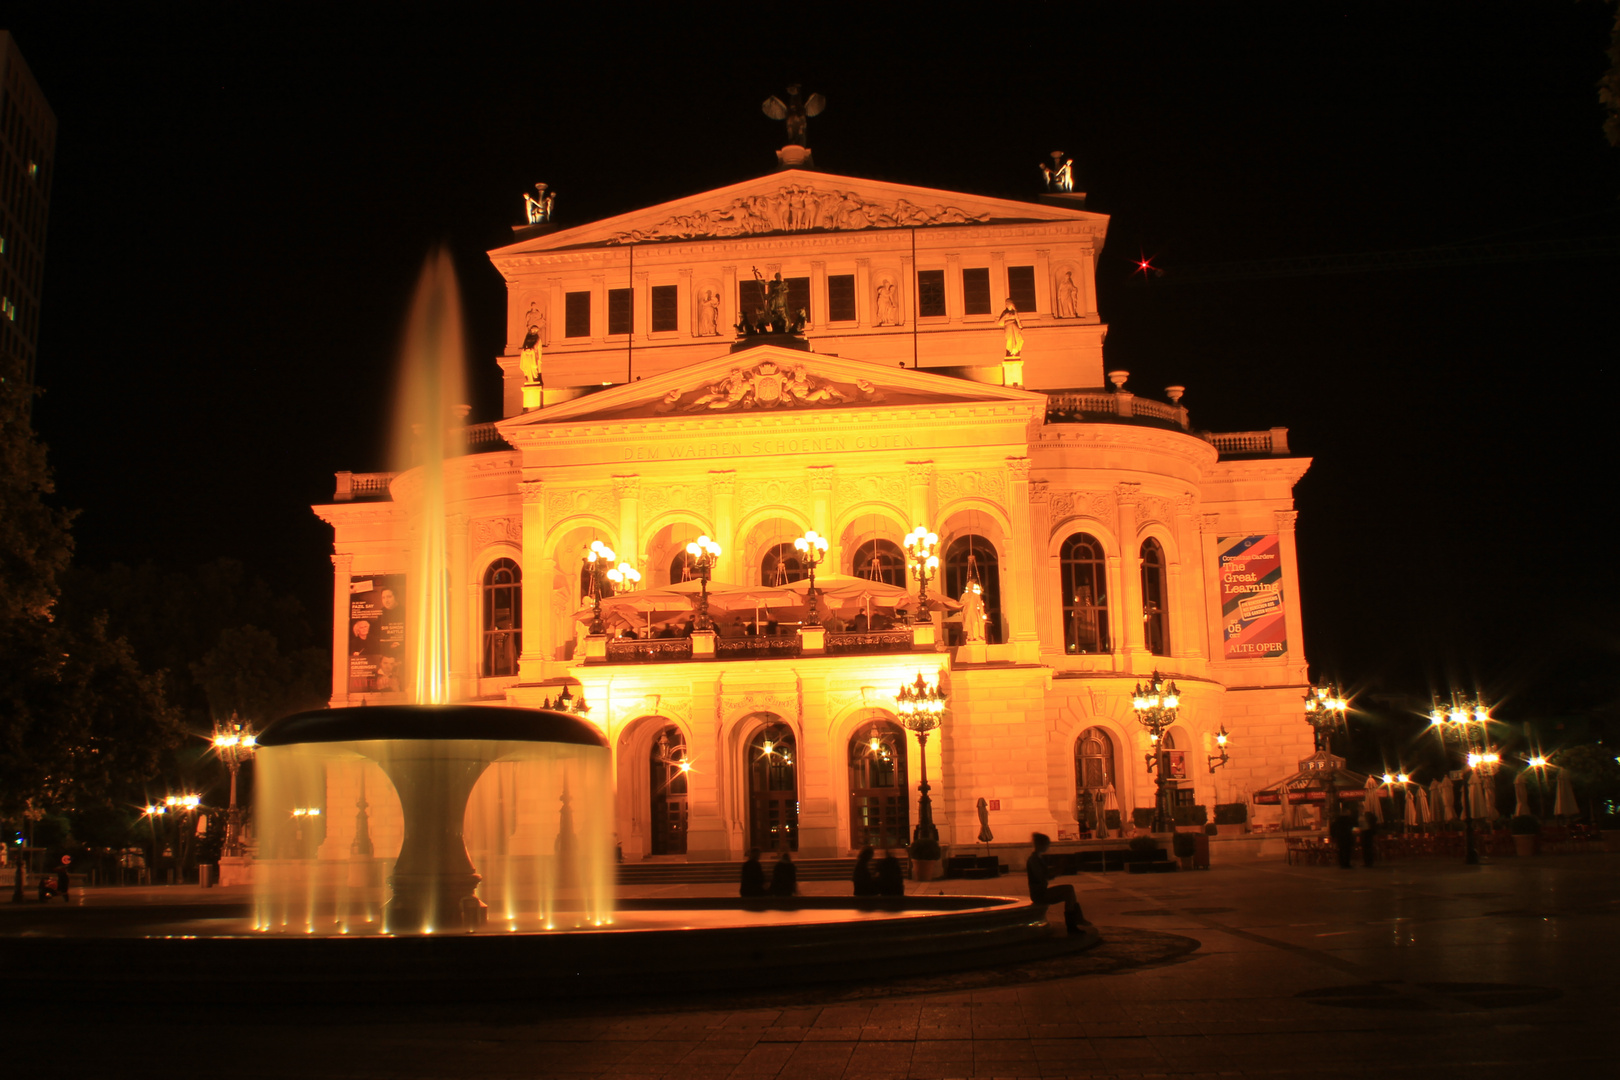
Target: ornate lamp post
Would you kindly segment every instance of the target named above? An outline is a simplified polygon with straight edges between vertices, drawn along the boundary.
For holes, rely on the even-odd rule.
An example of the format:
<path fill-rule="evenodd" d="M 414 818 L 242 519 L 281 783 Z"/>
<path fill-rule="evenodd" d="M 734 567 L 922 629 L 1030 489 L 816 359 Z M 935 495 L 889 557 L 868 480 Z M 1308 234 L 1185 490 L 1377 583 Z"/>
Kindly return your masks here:
<path fill-rule="evenodd" d="M 605 632 L 601 614 L 601 600 L 612 595 L 612 586 L 607 578 L 616 557 L 615 553 L 600 540 L 593 540 L 584 558 L 589 579 L 589 585 L 593 608 L 593 620 L 589 628 L 589 634 L 599 635 Z"/>
<path fill-rule="evenodd" d="M 628 563 L 622 561 L 615 567 L 607 570 L 604 575 L 611 584 L 615 593 L 621 591 L 634 591 L 643 576 Z"/>
<path fill-rule="evenodd" d="M 1207 762 L 1211 773 L 1228 763 L 1229 757 L 1227 749 L 1230 739 L 1230 735 L 1225 728 L 1224 720 L 1214 739 L 1218 751 L 1217 755 L 1208 755 Z"/>
<path fill-rule="evenodd" d="M 940 725 L 947 697 L 936 683 L 930 684 L 920 672 L 913 684 L 903 684 L 895 696 L 896 713 L 905 727 L 918 735 L 919 743 L 920 777 L 918 811 L 918 822 L 913 835 L 913 843 L 923 840 L 938 842 L 938 831 L 932 820 L 930 790 L 926 769 L 926 743 L 929 733 Z"/>
<path fill-rule="evenodd" d="M 1450 745 L 1455 744 L 1462 753 L 1467 766 L 1461 773 L 1464 783 L 1465 864 L 1478 865 L 1479 857 L 1473 825 L 1471 798 L 1472 777 L 1475 770 L 1485 776 L 1494 776 L 1500 763 L 1499 755 L 1489 742 L 1490 709 L 1477 699 L 1464 696 L 1453 689 L 1449 708 L 1443 707 L 1438 698 L 1434 699 L 1429 717 L 1431 726 L 1439 735 L 1443 753 L 1448 753 Z"/>
<path fill-rule="evenodd" d="M 240 857 L 244 854 L 241 839 L 241 811 L 238 804 L 238 775 L 242 763 L 252 758 L 257 750 L 256 736 L 249 726 L 245 728 L 234 711 L 230 721 L 223 725 L 216 721 L 212 741 L 215 750 L 227 766 L 230 777 L 229 803 L 227 813 L 227 831 L 222 854 L 228 857 Z"/>
<path fill-rule="evenodd" d="M 1138 722 L 1149 732 L 1153 749 L 1145 755 L 1148 770 L 1155 774 L 1156 798 L 1155 831 L 1162 832 L 1173 818 L 1167 807 L 1168 773 L 1168 757 L 1163 748 L 1163 738 L 1175 721 L 1179 707 L 1179 694 L 1173 681 L 1163 681 L 1155 669 L 1148 685 L 1137 684 L 1134 691 L 1133 706 Z"/>
<path fill-rule="evenodd" d="M 938 574 L 939 562 L 935 549 L 940 538 L 920 524 L 905 536 L 903 545 L 911 572 L 916 576 L 919 585 L 918 600 L 919 617 L 925 610 L 927 582 Z"/>
<path fill-rule="evenodd" d="M 1315 750 L 1331 753 L 1331 737 L 1336 732 L 1343 732 L 1347 730 L 1345 717 L 1348 707 L 1347 701 L 1337 689 L 1331 686 L 1313 687 L 1303 698 L 1305 716 L 1315 731 Z"/>
<path fill-rule="evenodd" d="M 808 609 L 805 622 L 809 626 L 820 626 L 822 622 L 817 603 L 817 592 L 815 586 L 815 571 L 829 549 L 829 541 L 814 530 L 808 530 L 806 534 L 794 540 L 794 546 L 808 570 L 810 584 L 807 591 Z"/>
<path fill-rule="evenodd" d="M 573 696 L 569 687 L 565 685 L 555 700 L 548 699 L 543 703 L 543 708 L 566 712 L 582 717 L 587 715 L 591 708 L 588 704 L 582 692 L 577 698 Z"/>
<path fill-rule="evenodd" d="M 697 540 L 688 544 L 686 550 L 691 559 L 691 566 L 698 572 L 700 583 L 700 601 L 693 628 L 698 631 L 711 630 L 713 625 L 708 613 L 707 586 L 711 579 L 714 566 L 722 551 L 721 546 L 705 535 L 701 535 Z"/>

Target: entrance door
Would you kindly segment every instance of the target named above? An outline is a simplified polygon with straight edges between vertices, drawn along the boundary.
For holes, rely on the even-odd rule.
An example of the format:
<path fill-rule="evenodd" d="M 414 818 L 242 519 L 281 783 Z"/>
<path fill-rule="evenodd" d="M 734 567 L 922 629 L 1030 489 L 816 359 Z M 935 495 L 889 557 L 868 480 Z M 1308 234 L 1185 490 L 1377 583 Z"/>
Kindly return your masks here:
<path fill-rule="evenodd" d="M 750 846 L 765 852 L 797 851 L 799 806 L 796 776 L 796 748 L 792 731 L 785 724 L 769 724 L 754 735 L 747 747 L 750 803 L 749 828 Z"/>
<path fill-rule="evenodd" d="M 905 845 L 908 841 L 910 796 L 907 786 L 906 742 L 904 732 L 895 724 L 885 721 L 874 721 L 864 725 L 852 736 L 849 746 L 849 762 L 851 846 L 857 848 L 870 845 L 878 849 Z"/>
<path fill-rule="evenodd" d="M 654 742 L 650 753 L 651 833 L 651 854 L 656 855 L 684 855 L 687 849 L 688 806 L 687 787 L 688 764 L 684 738 L 679 728 L 670 725 L 662 731 Z"/>

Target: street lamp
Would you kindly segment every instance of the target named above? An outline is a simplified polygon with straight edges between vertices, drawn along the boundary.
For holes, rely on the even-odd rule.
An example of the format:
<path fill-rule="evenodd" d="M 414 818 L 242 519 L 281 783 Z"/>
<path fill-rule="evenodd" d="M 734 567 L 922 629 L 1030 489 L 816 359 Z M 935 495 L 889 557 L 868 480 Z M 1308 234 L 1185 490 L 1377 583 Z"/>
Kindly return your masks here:
<path fill-rule="evenodd" d="M 1218 751 L 1218 755 L 1208 755 L 1207 762 L 1211 773 L 1228 763 L 1229 757 L 1227 749 L 1230 739 L 1230 735 L 1225 728 L 1224 720 L 1214 738 Z"/>
<path fill-rule="evenodd" d="M 698 572 L 700 583 L 700 601 L 693 628 L 698 631 L 711 630 L 713 625 L 708 613 L 707 588 L 716 562 L 722 551 L 721 546 L 706 535 L 700 535 L 697 540 L 686 545 L 686 552 L 691 558 L 691 567 Z"/>
<path fill-rule="evenodd" d="M 820 626 L 822 622 L 818 609 L 815 582 L 815 571 L 829 549 L 829 541 L 814 530 L 808 530 L 806 534 L 796 539 L 794 545 L 808 571 L 809 585 L 807 592 L 808 610 L 805 621 L 808 626 Z"/>
<path fill-rule="evenodd" d="M 605 595 L 612 596 L 612 586 L 607 579 L 617 555 L 600 540 L 593 540 L 584 558 L 589 579 L 590 593 L 593 605 L 593 620 L 589 628 L 589 634 L 599 635 L 605 632 L 601 614 L 601 601 Z"/>
<path fill-rule="evenodd" d="M 572 714 L 584 718 L 590 710 L 583 693 L 583 688 L 580 696 L 574 698 L 569 687 L 565 685 L 555 700 L 547 698 L 542 707 Z"/>
<path fill-rule="evenodd" d="M 173 845 L 176 860 L 177 883 L 184 883 L 184 874 L 190 846 L 186 822 L 187 816 L 197 813 L 201 805 L 201 797 L 195 794 L 167 795 L 162 802 L 149 804 L 145 808 L 145 815 L 149 821 L 154 841 L 154 862 L 162 853 L 156 849 L 157 839 L 157 819 L 161 817 L 175 822 L 175 834 Z"/>
<path fill-rule="evenodd" d="M 1449 708 L 1443 707 L 1437 698 L 1433 700 L 1429 716 L 1431 727 L 1439 735 L 1443 754 L 1447 754 L 1451 744 L 1457 744 L 1468 767 L 1462 771 L 1464 782 L 1465 864 L 1478 865 L 1479 857 L 1474 833 L 1471 800 L 1472 775 L 1477 771 L 1487 777 L 1494 776 L 1500 763 L 1499 753 L 1489 744 L 1490 709 L 1477 699 L 1464 696 L 1453 689 Z"/>
<path fill-rule="evenodd" d="M 1155 773 L 1156 797 L 1155 832 L 1166 831 L 1167 819 L 1173 819 L 1167 809 L 1168 771 L 1168 757 L 1163 748 L 1164 737 L 1176 720 L 1179 703 L 1179 693 L 1173 681 L 1165 682 L 1155 669 L 1148 685 L 1137 684 L 1134 691 L 1133 706 L 1138 722 L 1149 732 L 1152 749 L 1145 756 L 1148 770 Z"/>
<path fill-rule="evenodd" d="M 1314 687 L 1304 696 L 1304 710 L 1307 721 L 1312 725 L 1315 733 L 1315 750 L 1331 752 L 1331 739 L 1334 733 L 1347 731 L 1346 718 L 1348 702 L 1336 688 L 1330 685 L 1322 687 Z"/>
<path fill-rule="evenodd" d="M 939 561 L 935 551 L 939 538 L 936 534 L 919 525 L 905 536 L 903 546 L 907 556 L 909 569 L 916 576 L 919 585 L 918 600 L 918 612 L 920 617 L 925 611 L 927 582 L 938 574 Z"/>
<path fill-rule="evenodd" d="M 938 831 L 932 819 L 930 792 L 926 769 L 926 743 L 929 733 L 940 725 L 948 696 L 936 683 L 929 683 L 920 672 L 913 684 L 902 684 L 895 696 L 896 713 L 904 726 L 918 736 L 921 781 L 919 785 L 918 822 L 913 835 L 913 844 L 924 840 L 938 842 Z"/>
<path fill-rule="evenodd" d="M 241 838 L 241 812 L 238 802 L 238 774 L 242 763 L 252 758 L 257 750 L 256 736 L 249 725 L 246 729 L 234 711 L 229 722 L 222 726 L 216 719 L 212 741 L 215 751 L 227 766 L 230 778 L 229 803 L 227 813 L 227 830 L 222 854 L 227 857 L 240 857 L 244 854 Z"/>

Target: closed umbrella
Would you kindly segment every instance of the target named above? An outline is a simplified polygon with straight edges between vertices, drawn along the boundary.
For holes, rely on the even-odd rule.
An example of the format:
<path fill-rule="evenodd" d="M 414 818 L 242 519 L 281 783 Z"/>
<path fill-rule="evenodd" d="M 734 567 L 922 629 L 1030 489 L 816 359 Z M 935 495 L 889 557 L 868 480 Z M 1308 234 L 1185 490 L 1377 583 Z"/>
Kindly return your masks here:
<path fill-rule="evenodd" d="M 1413 804 L 1416 806 L 1420 824 L 1426 824 L 1434 821 L 1434 813 L 1424 787 L 1420 784 L 1414 784 L 1409 790 L 1409 795 Z"/>
<path fill-rule="evenodd" d="M 1486 781 L 1482 772 L 1478 769 L 1472 769 L 1468 781 L 1469 812 L 1473 818 L 1478 819 L 1488 817 L 1488 801 L 1486 797 Z"/>
<path fill-rule="evenodd" d="M 1515 778 L 1514 782 L 1515 802 L 1515 816 L 1532 816 L 1525 775 L 1522 771 Z"/>
<path fill-rule="evenodd" d="M 1102 820 L 1099 824 L 1099 831 L 1104 839 L 1109 835 L 1107 824 L 1107 815 L 1108 811 L 1119 812 L 1120 806 L 1114 785 L 1110 782 L 1104 790 L 1103 799 L 1103 812 Z"/>
<path fill-rule="evenodd" d="M 1558 817 L 1575 817 L 1579 812 L 1569 772 L 1565 769 L 1560 769 L 1558 775 L 1554 813 Z"/>
<path fill-rule="evenodd" d="M 1373 777 L 1369 776 L 1366 785 L 1366 795 L 1364 801 L 1365 812 L 1373 816 L 1374 820 L 1382 824 L 1384 820 L 1381 798 L 1382 792 L 1381 784 Z"/>
<path fill-rule="evenodd" d="M 1416 826 L 1422 823 L 1416 794 L 1411 787 L 1404 787 L 1405 800 L 1404 823 L 1410 826 Z"/>
<path fill-rule="evenodd" d="M 986 798 L 981 796 L 977 802 L 977 811 L 980 823 L 978 839 L 981 843 L 990 843 L 994 838 L 989 823 L 989 810 Z"/>
<path fill-rule="evenodd" d="M 1442 823 L 1453 820 L 1455 816 L 1450 802 L 1454 792 L 1449 789 L 1451 785 L 1451 781 L 1437 779 L 1431 784 L 1430 793 L 1431 808 L 1433 812 L 1433 820 L 1438 823 Z"/>
<path fill-rule="evenodd" d="M 1485 816 L 1494 821 L 1499 817 L 1497 802 L 1496 780 L 1494 775 L 1485 777 L 1483 784 Z"/>

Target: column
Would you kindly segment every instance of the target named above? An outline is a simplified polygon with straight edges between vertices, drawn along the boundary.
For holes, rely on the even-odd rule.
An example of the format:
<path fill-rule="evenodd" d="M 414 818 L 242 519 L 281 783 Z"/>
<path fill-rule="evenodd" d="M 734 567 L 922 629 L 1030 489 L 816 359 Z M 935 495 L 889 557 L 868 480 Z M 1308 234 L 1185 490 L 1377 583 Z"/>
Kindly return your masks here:
<path fill-rule="evenodd" d="M 1087 317 L 1095 317 L 1098 313 L 1095 279 L 1096 253 L 1095 248 L 1089 245 L 1083 251 L 1084 260 L 1081 270 L 1081 278 L 1078 283 L 1081 289 L 1080 311 Z"/>
<path fill-rule="evenodd" d="M 471 577 L 468 549 L 468 516 L 453 513 L 446 516 L 447 536 L 447 602 L 449 618 L 449 658 L 450 690 L 453 700 L 476 696 L 475 671 L 472 660 L 472 631 L 468 614 L 468 601 L 471 595 L 465 584 Z"/>
<path fill-rule="evenodd" d="M 1013 589 L 1011 640 L 1016 661 L 1022 663 L 1036 663 L 1039 659 L 1039 636 L 1037 632 L 1034 576 L 1036 560 L 1031 524 L 1029 480 L 1030 460 L 1026 457 L 1006 458 L 1006 467 L 1009 490 L 1007 509 L 1012 527 L 1008 560 L 1012 567 Z"/>
<path fill-rule="evenodd" d="M 829 313 L 827 287 L 826 262 L 819 260 L 812 260 L 811 265 L 810 300 L 810 319 L 806 326 L 808 330 L 819 318 L 822 323 L 828 322 Z"/>
<path fill-rule="evenodd" d="M 519 482 L 522 511 L 522 648 L 519 664 L 521 682 L 536 683 L 544 679 L 544 662 L 554 656 L 553 633 L 549 609 L 556 569 L 554 562 L 543 549 L 547 528 L 543 497 L 543 481 L 535 478 Z"/>
<path fill-rule="evenodd" d="M 963 305 L 961 270 L 961 257 L 959 253 L 947 253 L 946 258 L 945 286 L 947 315 L 952 325 L 960 325 L 962 321 Z"/>
<path fill-rule="evenodd" d="M 348 703 L 348 642 L 350 603 L 350 586 L 353 558 L 352 553 L 336 553 L 331 556 L 334 573 L 332 663 L 332 684 L 331 707 L 342 707 Z"/>
<path fill-rule="evenodd" d="M 939 523 L 933 520 L 934 504 L 933 493 L 934 463 L 930 461 L 906 463 L 910 518 L 909 527 L 922 525 L 937 533 Z"/>
<path fill-rule="evenodd" d="M 808 470 L 809 484 L 812 495 L 811 527 L 821 535 L 829 538 L 832 521 L 831 496 L 836 466 L 811 466 Z"/>
<path fill-rule="evenodd" d="M 1279 553 L 1282 564 L 1282 579 L 1285 625 L 1288 647 L 1286 655 L 1291 679 L 1300 682 L 1308 681 L 1302 626 L 1295 528 L 1297 519 L 1297 510 L 1282 510 L 1274 512 L 1274 524 L 1279 537 Z"/>
<path fill-rule="evenodd" d="M 857 323 L 859 327 L 872 326 L 874 301 L 869 258 L 857 258 L 856 263 L 856 285 Z"/>
<path fill-rule="evenodd" d="M 639 532 L 639 507 L 640 477 L 633 475 L 617 475 L 612 478 L 614 492 L 619 504 L 619 560 L 630 563 L 636 570 L 647 573 Z"/>
<path fill-rule="evenodd" d="M 1221 575 L 1218 563 L 1218 547 L 1220 531 L 1220 513 L 1203 513 L 1198 517 L 1199 541 L 1199 555 L 1205 579 L 1208 583 L 1204 597 L 1205 631 L 1209 644 L 1209 658 L 1213 661 L 1226 660 L 1221 588 Z"/>
<path fill-rule="evenodd" d="M 903 255 L 900 260 L 900 279 L 897 285 L 899 292 L 897 299 L 900 311 L 900 325 L 912 325 L 916 312 L 914 297 L 916 296 L 915 262 L 910 255 Z"/>
<path fill-rule="evenodd" d="M 650 332 L 650 296 L 648 272 L 642 271 L 636 273 L 632 282 L 632 337 L 645 340 Z"/>
<path fill-rule="evenodd" d="M 1038 312 L 1049 313 L 1053 310 L 1051 300 L 1050 250 L 1040 249 L 1036 251 L 1035 278 Z"/>
<path fill-rule="evenodd" d="M 1120 592 L 1123 636 L 1123 651 L 1131 671 L 1153 661 L 1144 644 L 1143 608 L 1140 568 L 1140 545 L 1137 533 L 1136 516 L 1140 482 L 1121 482 L 1115 485 L 1122 567 Z"/>
<path fill-rule="evenodd" d="M 1200 617 L 1202 599 L 1206 591 L 1203 555 L 1199 536 L 1192 523 L 1194 499 L 1189 493 L 1176 498 L 1175 530 L 1178 553 L 1176 562 L 1178 587 L 1185 591 L 1172 594 L 1172 633 L 1176 635 L 1172 650 L 1177 657 L 1210 657 L 1207 628 Z"/>
<path fill-rule="evenodd" d="M 682 338 L 690 337 L 693 332 L 693 316 L 697 299 L 693 286 L 693 270 L 689 267 L 678 269 L 677 332 Z"/>
<path fill-rule="evenodd" d="M 601 274 L 592 274 L 591 279 L 591 326 L 593 331 L 589 340 L 595 343 L 602 343 L 607 338 L 607 311 L 605 277 Z"/>
<path fill-rule="evenodd" d="M 734 328 L 738 321 L 738 299 L 737 268 L 734 264 L 721 267 L 721 296 L 720 317 L 723 325 L 721 329 L 722 337 L 726 336 L 727 328 Z"/>
<path fill-rule="evenodd" d="M 739 554 L 735 550 L 737 539 L 734 533 L 734 497 L 736 477 L 734 470 L 716 470 L 710 472 L 711 495 L 714 509 L 713 538 L 723 548 L 715 569 L 714 579 L 726 583 L 737 583 L 740 579 L 734 574 L 735 560 Z"/>

